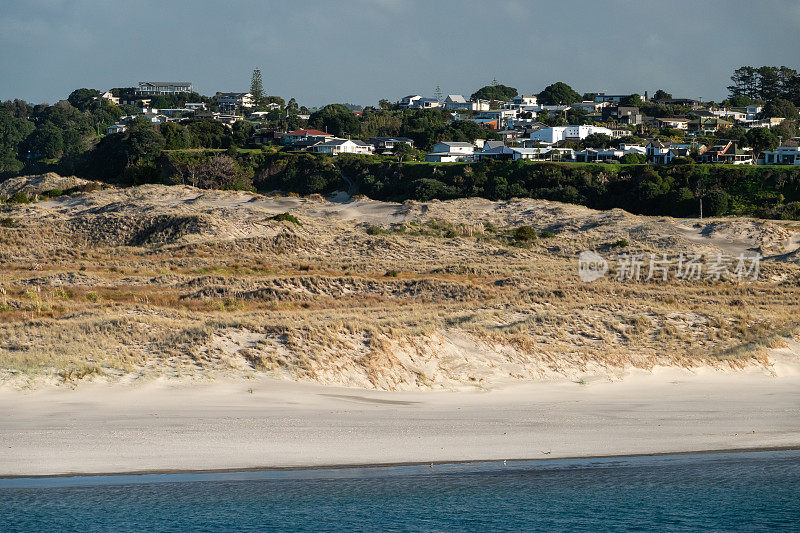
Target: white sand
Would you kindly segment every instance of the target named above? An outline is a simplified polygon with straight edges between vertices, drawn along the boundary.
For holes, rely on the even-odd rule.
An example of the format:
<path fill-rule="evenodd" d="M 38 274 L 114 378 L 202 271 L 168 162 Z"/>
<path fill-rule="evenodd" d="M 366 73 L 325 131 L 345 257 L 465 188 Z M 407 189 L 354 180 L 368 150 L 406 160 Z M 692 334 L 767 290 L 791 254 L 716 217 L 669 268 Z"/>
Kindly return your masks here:
<path fill-rule="evenodd" d="M 695 374 L 664 368 L 652 374 L 639 373 L 615 383 L 525 384 L 490 392 L 377 392 L 262 380 L 177 385 L 159 382 L 136 386 L 84 384 L 75 390 L 63 387 L 26 391 L 0 390 L 0 475 L 114 472 L 185 469 L 210 469 L 520 458 L 545 458 L 787 446 L 800 446 L 800 373 L 784 372 L 773 378 L 761 372 L 719 373 L 708 371 Z"/>

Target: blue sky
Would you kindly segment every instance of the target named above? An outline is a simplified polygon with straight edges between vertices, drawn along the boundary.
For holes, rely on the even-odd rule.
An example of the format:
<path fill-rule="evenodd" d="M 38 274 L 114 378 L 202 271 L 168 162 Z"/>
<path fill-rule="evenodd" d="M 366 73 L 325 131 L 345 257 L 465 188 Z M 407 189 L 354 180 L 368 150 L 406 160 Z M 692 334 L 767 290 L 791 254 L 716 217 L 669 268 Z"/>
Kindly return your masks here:
<path fill-rule="evenodd" d="M 56 102 L 78 87 L 106 88 L 135 85 L 140 80 L 192 81 L 200 93 L 247 90 L 252 68 L 261 67 L 266 91 L 313 107 L 338 101 L 373 106 L 381 97 L 395 101 L 408 93 L 432 94 L 437 83 L 444 93 L 470 93 L 494 79 L 532 94 L 555 81 L 565 81 L 579 91 L 638 92 L 663 88 L 680 97 L 722 99 L 732 71 L 742 65 L 784 65 L 800 69 L 800 0 L 720 0 L 696 1 L 605 0 L 480 0 L 262 0 L 194 1 L 0 0 L 0 99 L 21 98 L 33 102 Z"/>

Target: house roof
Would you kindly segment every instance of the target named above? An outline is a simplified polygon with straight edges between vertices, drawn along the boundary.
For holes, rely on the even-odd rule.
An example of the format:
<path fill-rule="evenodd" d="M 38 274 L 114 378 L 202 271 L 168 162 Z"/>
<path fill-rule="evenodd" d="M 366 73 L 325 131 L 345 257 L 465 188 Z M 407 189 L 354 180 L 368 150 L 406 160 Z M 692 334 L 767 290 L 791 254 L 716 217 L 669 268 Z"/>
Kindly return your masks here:
<path fill-rule="evenodd" d="M 289 146 L 296 148 L 301 148 L 314 146 L 323 142 L 318 140 L 312 139 L 305 139 L 307 140 L 296 141 Z"/>
<path fill-rule="evenodd" d="M 485 151 L 491 149 L 493 149 L 499 147 L 504 146 L 504 142 L 502 141 L 489 140 L 484 143 L 484 144 L 483 150 Z"/>
<path fill-rule="evenodd" d="M 150 85 L 191 85 L 191 82 L 166 81 L 143 81 L 138 83 L 141 85 L 143 84 Z"/>
<path fill-rule="evenodd" d="M 363 141 L 356 139 L 350 139 L 334 138 L 323 142 L 318 145 L 321 146 L 339 146 L 344 144 L 348 142 L 352 142 L 358 146 L 368 146 L 368 144 Z"/>
<path fill-rule="evenodd" d="M 383 142 L 387 141 L 406 142 L 412 142 L 412 139 L 403 137 L 374 137 L 370 140 L 380 141 L 378 142 L 383 141 Z"/>
<path fill-rule="evenodd" d="M 333 137 L 333 135 L 319 130 L 309 129 L 302 129 L 300 130 L 296 130 L 283 134 L 286 136 L 320 136 Z"/>
<path fill-rule="evenodd" d="M 468 142 L 459 142 L 443 141 L 435 144 L 443 144 L 452 147 L 473 147 L 473 144 Z"/>
<path fill-rule="evenodd" d="M 458 157 L 471 156 L 474 154 L 466 154 L 462 152 L 430 152 L 432 153 L 427 153 L 426 156 L 456 156 Z"/>
<path fill-rule="evenodd" d="M 448 101 L 452 103 L 467 103 L 467 101 L 463 95 L 460 95 L 456 94 L 454 95 L 448 95 L 446 101 Z"/>

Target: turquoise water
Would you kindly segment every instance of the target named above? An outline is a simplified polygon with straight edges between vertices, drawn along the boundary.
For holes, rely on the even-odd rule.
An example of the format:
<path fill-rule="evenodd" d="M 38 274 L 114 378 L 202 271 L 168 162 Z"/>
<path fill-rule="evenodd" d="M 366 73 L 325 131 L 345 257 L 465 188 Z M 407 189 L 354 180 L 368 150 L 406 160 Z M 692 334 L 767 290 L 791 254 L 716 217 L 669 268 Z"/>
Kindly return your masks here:
<path fill-rule="evenodd" d="M 295 471 L 25 479 L 0 479 L 0 531 L 254 531 L 277 530 L 300 531 L 533 531 L 763 531 L 777 529 L 800 531 L 800 451 L 650 457 L 462 464 L 426 466 Z"/>

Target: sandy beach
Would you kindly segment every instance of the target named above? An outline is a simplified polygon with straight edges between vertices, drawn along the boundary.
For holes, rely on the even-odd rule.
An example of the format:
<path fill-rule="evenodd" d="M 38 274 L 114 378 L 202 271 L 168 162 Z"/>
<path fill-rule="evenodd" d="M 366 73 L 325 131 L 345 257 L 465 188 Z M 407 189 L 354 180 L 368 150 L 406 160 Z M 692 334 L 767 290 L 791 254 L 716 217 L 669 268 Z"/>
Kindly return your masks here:
<path fill-rule="evenodd" d="M 162 380 L 136 386 L 85 384 L 74 390 L 64 387 L 0 392 L 0 405 L 5 413 L 0 422 L 0 475 L 36 475 L 278 467 L 594 456 L 800 446 L 800 374 L 788 372 L 777 378 L 758 371 L 730 373 L 657 369 L 652 373 L 637 372 L 623 381 L 580 384 L 568 382 L 515 385 L 488 392 L 383 392 L 283 382 L 269 379 L 198 384 L 171 384 Z"/>
<path fill-rule="evenodd" d="M 12 207 L 1 233 L 0 256 L 5 268 L 0 282 L 0 476 L 263 468 L 601 456 L 800 446 L 800 277 L 800 228 L 778 221 L 747 219 L 688 220 L 641 216 L 531 199 L 494 202 L 479 198 L 398 204 L 364 199 L 268 196 L 244 192 L 149 185 L 126 189 L 104 188 Z M 586 284 L 577 277 L 577 257 L 583 250 L 598 250 L 610 257 L 624 249 L 647 255 L 759 253 L 763 257 L 758 280 L 599 280 Z M 71 184 L 69 179 L 50 174 L 4 182 L 8 194 L 22 188 L 32 195 Z M 518 230 L 536 239 L 518 240 Z"/>

